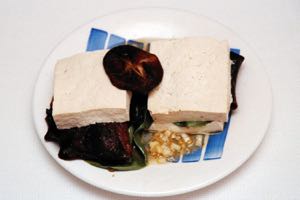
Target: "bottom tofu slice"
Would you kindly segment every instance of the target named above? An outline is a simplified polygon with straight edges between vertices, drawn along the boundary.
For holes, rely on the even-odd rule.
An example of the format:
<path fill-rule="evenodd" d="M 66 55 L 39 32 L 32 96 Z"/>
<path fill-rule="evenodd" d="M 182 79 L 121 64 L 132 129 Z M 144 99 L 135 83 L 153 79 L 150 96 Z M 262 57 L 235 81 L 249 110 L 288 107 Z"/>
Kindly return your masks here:
<path fill-rule="evenodd" d="M 167 130 L 178 133 L 197 134 L 210 134 L 218 132 L 223 130 L 224 124 L 223 122 L 213 121 L 203 126 L 197 127 L 180 127 L 176 125 L 173 123 L 155 123 L 155 122 L 150 126 L 149 130 L 154 131 L 163 131 Z"/>
<path fill-rule="evenodd" d="M 55 67 L 54 90 L 53 113 L 53 117 L 56 124 L 59 129 L 63 129 L 86 126 L 92 124 L 106 122 L 122 122 L 129 121 L 129 117 L 130 93 L 124 90 L 121 90 L 113 86 L 105 72 L 102 63 L 103 58 L 107 52 L 107 50 L 100 51 L 97 51 L 78 54 L 58 61 Z"/>

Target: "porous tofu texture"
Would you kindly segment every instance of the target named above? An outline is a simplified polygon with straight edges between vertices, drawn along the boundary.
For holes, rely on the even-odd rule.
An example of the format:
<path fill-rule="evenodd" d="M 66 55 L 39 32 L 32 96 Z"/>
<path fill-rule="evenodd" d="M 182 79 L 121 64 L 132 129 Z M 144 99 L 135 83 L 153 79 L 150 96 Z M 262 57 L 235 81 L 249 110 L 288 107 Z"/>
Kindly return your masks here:
<path fill-rule="evenodd" d="M 148 103 L 148 108 L 151 112 L 153 118 L 156 123 L 169 123 L 183 121 L 216 121 L 223 122 L 227 121 L 231 100 L 231 85 L 229 47 L 227 41 L 218 41 L 214 39 L 205 37 L 198 37 L 196 38 L 189 38 L 165 40 L 158 40 L 150 43 L 150 52 L 156 55 L 159 59 L 164 70 L 164 76 L 160 85 L 149 94 Z"/>
<path fill-rule="evenodd" d="M 98 51 L 78 54 L 58 61 L 55 67 L 54 88 L 53 115 L 56 124 L 59 129 L 63 129 L 84 126 L 96 123 L 107 122 L 123 122 L 129 120 L 129 113 L 130 95 L 127 91 L 121 90 L 113 86 L 110 81 L 104 70 L 102 63 L 103 58 L 107 51 L 103 50 L 104 51 Z"/>

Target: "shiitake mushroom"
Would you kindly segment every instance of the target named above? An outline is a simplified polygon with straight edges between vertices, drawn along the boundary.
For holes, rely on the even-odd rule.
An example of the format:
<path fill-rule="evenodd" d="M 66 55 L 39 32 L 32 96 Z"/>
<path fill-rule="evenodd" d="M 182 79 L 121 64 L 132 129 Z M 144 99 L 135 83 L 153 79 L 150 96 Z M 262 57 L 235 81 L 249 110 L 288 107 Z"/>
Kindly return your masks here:
<path fill-rule="evenodd" d="M 103 64 L 105 71 L 109 78 L 112 84 L 119 89 L 128 90 L 139 93 L 143 94 L 147 94 L 161 82 L 163 75 L 163 69 L 159 60 L 155 55 L 145 51 L 133 46 L 127 45 L 122 45 L 113 48 L 109 51 L 108 51 L 103 60 Z"/>

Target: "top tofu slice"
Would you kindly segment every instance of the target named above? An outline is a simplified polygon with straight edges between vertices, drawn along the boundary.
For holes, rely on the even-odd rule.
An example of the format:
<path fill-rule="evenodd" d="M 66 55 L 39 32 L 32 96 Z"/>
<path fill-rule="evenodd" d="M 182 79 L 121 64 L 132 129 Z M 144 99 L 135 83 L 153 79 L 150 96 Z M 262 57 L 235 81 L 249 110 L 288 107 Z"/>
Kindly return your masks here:
<path fill-rule="evenodd" d="M 159 59 L 164 70 L 164 76 L 160 85 L 149 94 L 148 103 L 148 109 L 150 110 L 155 123 L 170 123 L 182 121 L 210 121 L 227 122 L 231 99 L 231 84 L 229 48 L 227 41 L 219 41 L 211 38 L 203 37 L 189 38 L 165 40 L 158 40 L 150 43 L 150 52 L 156 55 Z"/>
<path fill-rule="evenodd" d="M 81 53 L 58 61 L 55 67 L 54 90 L 53 113 L 54 121 L 59 129 L 63 129 L 86 126 L 92 124 L 104 122 L 120 122 L 129 121 L 129 114 L 130 94 L 113 86 L 105 72 L 102 63 L 103 58 L 107 51 L 106 50 L 91 52 Z"/>

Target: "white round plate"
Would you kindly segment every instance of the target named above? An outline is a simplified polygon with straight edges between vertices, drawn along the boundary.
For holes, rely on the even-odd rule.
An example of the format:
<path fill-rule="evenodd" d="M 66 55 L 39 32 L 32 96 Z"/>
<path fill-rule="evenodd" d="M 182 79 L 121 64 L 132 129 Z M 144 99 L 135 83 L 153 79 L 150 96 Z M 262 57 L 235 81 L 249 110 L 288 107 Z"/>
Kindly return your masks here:
<path fill-rule="evenodd" d="M 266 74 L 254 51 L 231 30 L 212 20 L 186 11 L 162 8 L 143 8 L 139 9 L 131 9 L 113 13 L 98 18 L 74 31 L 59 44 L 45 61 L 38 78 L 33 99 L 33 116 L 37 132 L 43 144 L 54 159 L 64 168 L 78 178 L 90 184 L 105 190 L 128 195 L 145 196 L 166 196 L 184 193 L 205 187 L 223 178 L 241 166 L 254 152 L 261 142 L 268 127 L 271 115 L 272 99 L 270 85 Z M 231 122 L 222 158 L 217 160 L 204 161 L 191 163 L 175 163 L 160 165 L 151 165 L 141 170 L 124 172 L 114 172 L 114 176 L 108 171 L 91 166 L 83 161 L 65 161 L 58 158 L 58 146 L 53 143 L 44 141 L 44 136 L 47 130 L 47 126 L 45 122 L 45 110 L 49 105 L 52 95 L 54 64 L 59 59 L 77 53 L 85 51 L 88 38 L 91 28 L 98 28 L 130 39 L 147 38 L 172 38 L 188 36 L 209 36 L 219 39 L 225 39 L 229 41 L 230 46 L 240 48 L 245 60 L 239 74 L 237 86 L 237 95 L 239 106 L 238 110 L 232 115 Z"/>

